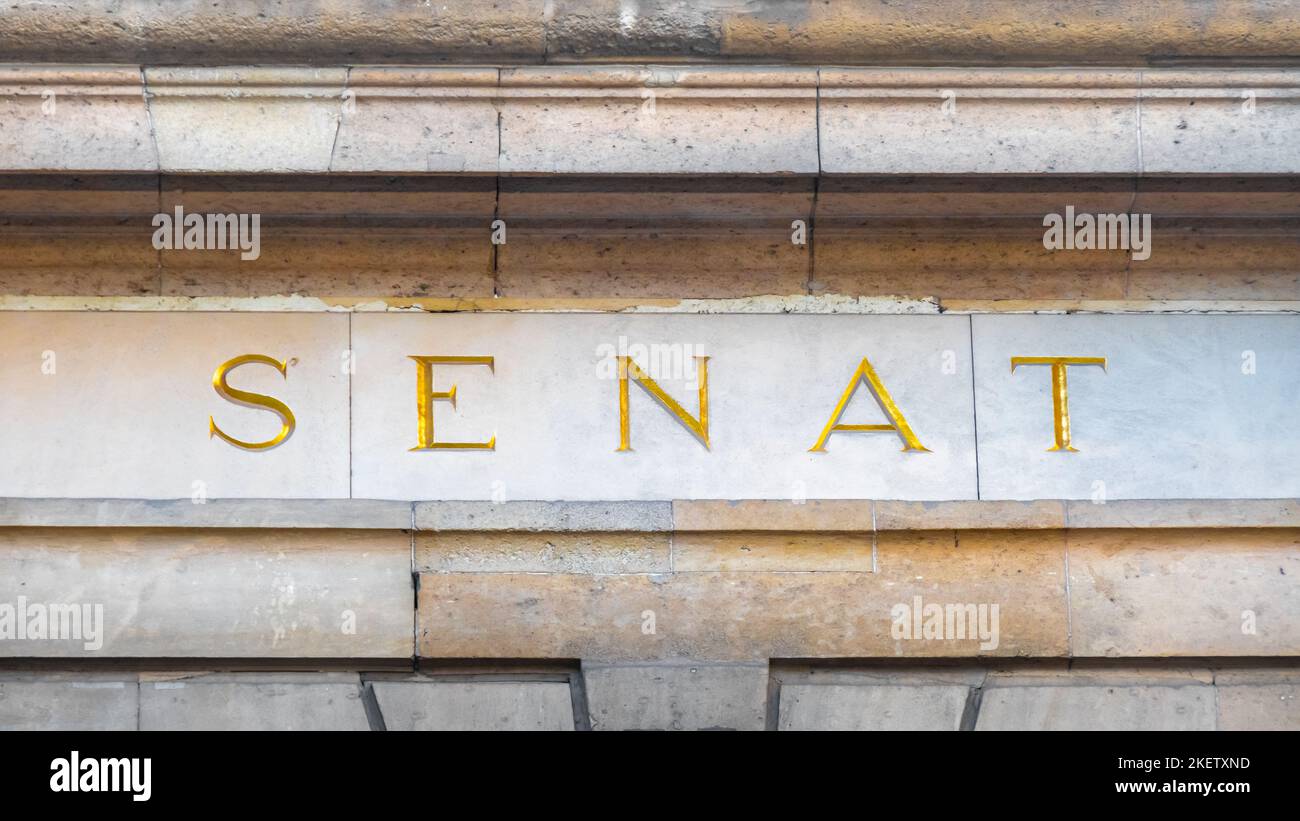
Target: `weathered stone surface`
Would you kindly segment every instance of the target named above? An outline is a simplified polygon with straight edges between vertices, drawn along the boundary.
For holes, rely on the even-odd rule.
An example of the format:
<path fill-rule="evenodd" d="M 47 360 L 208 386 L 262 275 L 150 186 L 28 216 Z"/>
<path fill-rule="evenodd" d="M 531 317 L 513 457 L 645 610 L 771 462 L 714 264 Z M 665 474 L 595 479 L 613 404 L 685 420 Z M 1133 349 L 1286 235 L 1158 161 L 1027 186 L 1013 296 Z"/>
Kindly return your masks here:
<path fill-rule="evenodd" d="M 561 658 L 636 660 L 679 658 L 750 661 L 770 659 L 887 656 L 1064 655 L 1066 651 L 1063 538 L 1059 533 L 1011 531 L 963 537 L 958 546 L 951 533 L 881 534 L 878 550 L 878 572 L 680 572 L 662 575 L 539 575 L 519 573 L 426 573 L 420 576 L 418 654 L 428 657 Z M 895 605 L 911 606 L 916 595 L 928 603 L 999 604 L 998 646 L 981 650 L 980 639 L 894 640 L 891 614 Z"/>
<path fill-rule="evenodd" d="M 268 68 L 246 67 L 242 68 L 145 68 L 144 76 L 160 169 L 170 172 L 286 172 L 307 173 L 328 171 L 342 112 L 346 68 Z"/>
<path fill-rule="evenodd" d="M 689 662 L 649 665 L 608 665 L 584 661 L 583 674 L 593 730 L 763 730 L 766 722 L 767 664 L 716 664 Z"/>
<path fill-rule="evenodd" d="M 375 681 L 371 683 L 387 730 L 491 730 L 514 731 L 543 730 L 575 730 L 575 725 L 569 683 L 534 681 L 475 681 L 471 682 L 439 681 L 425 678 L 400 681 Z"/>
<path fill-rule="evenodd" d="M 1016 530 L 1037 529 L 1062 529 L 1065 525 L 1064 504 L 1052 501 L 1012 502 L 992 501 L 913 502 L 881 501 L 874 503 L 876 529 L 881 530 L 1012 529 Z"/>
<path fill-rule="evenodd" d="M 157 170 L 159 166 L 153 143 L 140 70 L 129 67 L 6 66 L 0 69 L 0 170 L 33 171 L 76 168 L 84 171 Z"/>
<path fill-rule="evenodd" d="M 1300 730 L 1300 682 L 1284 684 L 1232 686 L 1228 685 L 1217 685 L 1218 719 L 1218 730 L 1267 730 L 1290 731 Z"/>
<path fill-rule="evenodd" d="M 1213 730 L 1216 725 L 1214 688 L 1205 684 L 1174 687 L 1142 686 L 1059 686 L 1003 686 L 984 689 L 976 730 L 1133 730 L 1150 731 L 1173 730 Z"/>
<path fill-rule="evenodd" d="M 1106 530 L 1070 531 L 1069 542 L 1072 654 L 1076 656 L 1300 656 L 1300 531 L 1293 529 L 1231 530 Z"/>
<path fill-rule="evenodd" d="M 1086 501 L 1065 501 L 1069 528 L 1300 528 L 1300 500 L 1286 499 L 1184 500 L 1164 499 L 1160 500 L 1116 500 L 1097 503 Z"/>
<path fill-rule="evenodd" d="M 821 69 L 820 76 L 820 141 L 822 169 L 828 173 L 1133 173 L 1139 172 L 1137 72 L 1061 69 L 983 72 L 960 69 Z"/>
<path fill-rule="evenodd" d="M 327 674 L 317 673 L 241 673 L 203 675 L 145 676 L 140 684 L 140 729 L 199 731 L 234 730 L 369 730 L 369 725 L 361 698 L 360 678 L 354 673 Z"/>
<path fill-rule="evenodd" d="M 538 572 L 561 573 L 660 573 L 670 571 L 670 536 L 664 533 L 583 532 L 575 533 L 488 532 L 439 531 L 417 533 L 415 548 L 415 562 L 417 571 L 456 572 Z"/>
<path fill-rule="evenodd" d="M 348 346 L 348 317 L 324 314 L 150 314 L 123 312 L 0 313 L 0 346 L 8 353 L 0 365 L 0 382 L 10 387 L 0 400 L 0 417 L 22 421 L 0 429 L 5 468 L 0 474 L 0 496 L 163 499 L 250 498 L 341 498 L 349 496 L 348 449 L 349 379 L 339 365 Z M 210 376 L 221 363 L 254 351 L 290 361 L 286 377 L 269 365 L 243 367 L 229 377 L 233 387 L 274 396 L 295 411 L 296 427 L 289 439 L 275 449 L 249 453 L 208 434 L 210 416 L 227 434 L 251 443 L 269 440 L 281 431 L 281 419 L 271 412 L 227 402 L 214 392 Z"/>
<path fill-rule="evenodd" d="M 666 502 L 545 502 L 523 501 L 487 502 L 477 501 L 431 501 L 415 503 L 415 527 L 420 530 L 466 531 L 473 530 L 550 532 L 555 531 L 603 532 L 659 532 L 672 530 L 671 504 Z"/>
<path fill-rule="evenodd" d="M 674 529 L 680 532 L 693 531 L 827 531 L 870 532 L 873 527 L 872 502 L 863 500 L 814 500 L 793 498 L 788 500 L 677 500 L 672 503 Z"/>
<path fill-rule="evenodd" d="M 44 499 L 0 498 L 0 527 L 174 527 L 349 529 L 381 529 L 402 530 L 411 528 L 411 504 L 360 499 L 315 499 L 293 500 L 271 499 L 211 499 L 199 505 L 190 500 L 70 499 L 48 498 Z"/>
<path fill-rule="evenodd" d="M 1293 410 L 1300 402 L 1300 382 L 1290 376 L 1300 368 L 1300 316 L 1123 316 L 972 316 L 979 442 L 979 473 L 982 499 L 1015 499 L 1288 498 L 1300 495 L 1300 473 L 1292 468 L 1300 459 L 1300 440 L 1294 436 Z M 1050 367 L 1009 367 L 1012 356 L 1106 357 L 1106 368 L 1072 366 L 1067 374 L 1072 443 L 1077 452 L 1050 451 L 1054 441 Z"/>
<path fill-rule="evenodd" d="M 1043 247 L 1042 214 L 1030 219 L 874 219 L 824 222 L 817 225 L 812 293 L 930 296 L 947 301 L 965 299 L 1122 299 L 1129 256 L 1125 251 L 1097 250 L 1082 251 L 1048 250 Z"/>
<path fill-rule="evenodd" d="M 673 569 L 680 572 L 695 571 L 847 571 L 870 572 L 874 570 L 874 542 L 872 533 L 788 533 L 767 531 L 732 533 L 705 532 L 675 532 L 672 541 Z"/>
<path fill-rule="evenodd" d="M 924 731 L 959 729 L 969 690 L 966 686 L 914 686 L 819 684 L 783 684 L 780 690 L 779 730 Z"/>
<path fill-rule="evenodd" d="M 399 531 L 252 531 L 230 530 L 0 528 L 0 602 L 17 607 L 21 595 L 29 605 L 72 604 L 102 607 L 101 647 L 91 638 L 0 641 L 0 655 L 8 657 L 399 658 L 411 655 L 412 603 L 409 536 Z"/>
<path fill-rule="evenodd" d="M 1155 83 L 1142 89 L 1142 157 L 1144 173 L 1275 173 L 1292 174 L 1300 172 L 1300 160 L 1286 136 L 1300 128 L 1300 104 L 1296 94 L 1300 73 L 1292 71 L 1237 70 L 1233 71 L 1168 71 L 1152 75 Z"/>
<path fill-rule="evenodd" d="M 137 729 L 138 694 L 136 676 L 132 674 L 99 674 L 87 673 L 0 673 L 0 730 L 119 731 Z"/>
<path fill-rule="evenodd" d="M 269 219 L 263 224 L 260 254 L 256 260 L 243 260 L 238 251 L 170 250 L 160 251 L 161 293 L 168 296 L 241 296 L 307 294 L 334 299 L 353 297 L 385 298 L 398 296 L 483 297 L 493 293 L 492 255 L 486 221 L 482 229 L 456 225 L 322 226 L 280 224 Z"/>
<path fill-rule="evenodd" d="M 796 68 L 711 67 L 514 68 L 501 71 L 501 172 L 506 173 L 756 173 L 779 174 L 814 173 L 818 170 L 816 71 Z"/>
<path fill-rule="evenodd" d="M 1049 0 L 991 0 L 968 6 L 936 5 L 922 1 L 840 0 L 812 4 L 772 0 L 734 4 L 642 0 L 634 5 L 609 0 L 505 0 L 486 5 L 413 6 L 398 0 L 373 0 L 363 7 L 292 0 L 271 5 L 245 0 L 214 6 L 189 0 L 86 0 L 74 8 L 43 0 L 12 7 L 0 22 L 0 43 L 9 59 L 210 64 L 240 60 L 261 63 L 462 63 L 588 60 L 744 60 L 765 62 L 1024 64 L 1054 62 L 1146 65 L 1154 58 L 1272 59 L 1291 53 L 1299 32 L 1290 0 L 1258 0 L 1254 2 L 1175 0 L 1154 7 L 1110 0 L 1081 4 Z"/>
<path fill-rule="evenodd" d="M 659 298 L 726 297 L 805 293 L 809 264 L 809 248 L 791 243 L 791 220 L 805 216 L 798 213 L 788 218 L 751 223 L 722 221 L 685 223 L 605 222 L 509 222 L 509 241 L 498 248 L 499 293 L 513 298 L 566 296 Z"/>
<path fill-rule="evenodd" d="M 329 168 L 336 172 L 390 172 L 496 173 L 499 147 L 497 113 L 494 97 L 499 72 L 493 68 L 395 68 L 355 67 L 348 71 L 339 129 Z"/>
<path fill-rule="evenodd" d="M 122 225 L 109 225 L 98 219 L 78 224 L 13 224 L 0 227 L 0 290 L 7 294 L 121 297 L 159 294 L 158 252 L 151 247 L 148 220 L 128 217 Z"/>

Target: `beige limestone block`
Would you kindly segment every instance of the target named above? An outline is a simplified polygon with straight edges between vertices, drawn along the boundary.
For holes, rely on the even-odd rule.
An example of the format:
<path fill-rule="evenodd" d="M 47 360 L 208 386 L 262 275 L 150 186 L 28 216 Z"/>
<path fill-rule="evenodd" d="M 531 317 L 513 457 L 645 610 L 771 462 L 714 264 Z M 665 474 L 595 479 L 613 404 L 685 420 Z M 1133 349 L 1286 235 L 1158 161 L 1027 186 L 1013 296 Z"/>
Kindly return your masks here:
<path fill-rule="evenodd" d="M 1133 174 L 1139 172 L 1136 71 L 1060 69 L 826 69 L 820 70 L 820 156 L 823 173 L 866 173 L 915 174 L 936 173 Z"/>
<path fill-rule="evenodd" d="M 161 169 L 165 172 L 212 172 L 307 173 L 328 171 L 342 113 L 346 68 L 290 68 L 284 67 L 190 68 L 145 68 L 145 83 Z"/>
<path fill-rule="evenodd" d="M 150 242 L 150 229 L 147 220 L 138 220 L 122 225 L 113 225 L 98 221 L 80 224 L 17 224 L 0 227 L 0 292 L 7 295 L 58 296 L 122 296 L 159 295 L 159 255 Z"/>
<path fill-rule="evenodd" d="M 586 533 L 561 533 L 424 531 L 416 534 L 415 551 L 416 569 L 420 571 L 451 572 L 527 572 L 612 574 L 667 572 L 670 568 L 669 534 L 665 533 L 590 532 Z"/>
<path fill-rule="evenodd" d="M 508 242 L 496 248 L 500 295 L 533 298 L 564 297 L 712 298 L 805 293 L 809 266 L 809 245 L 797 246 L 791 242 L 790 220 L 768 221 L 759 225 L 721 222 L 646 224 L 524 222 L 508 226 Z"/>
<path fill-rule="evenodd" d="M 117 171 L 154 171 L 159 167 L 151 133 L 140 69 L 124 67 L 31 66 L 0 66 L 0 170 L 25 171 Z"/>
<path fill-rule="evenodd" d="M 1030 502 L 996 501 L 905 502 L 897 501 L 880 501 L 875 503 L 875 526 L 878 530 L 1005 529 L 1059 529 L 1065 526 L 1064 505 L 1059 502 L 1040 500 Z"/>
<path fill-rule="evenodd" d="M 1294 174 L 1300 171 L 1300 153 L 1295 150 L 1294 135 L 1300 128 L 1300 72 L 1289 70 L 1217 70 L 1145 72 L 1142 94 L 1141 131 L 1143 172 L 1149 174 L 1199 173 L 1240 174 Z"/>
<path fill-rule="evenodd" d="M 816 70 L 801 68 L 611 66 L 607 68 L 521 67 L 501 71 L 501 172 L 508 173 L 722 174 L 727 173 L 803 174 L 817 172 Z"/>
<path fill-rule="evenodd" d="M 812 287 L 814 293 L 879 295 L 936 296 L 942 299 L 1123 299 L 1128 253 L 1122 250 L 1053 250 L 1044 248 L 1042 216 L 1009 220 L 976 219 L 835 221 L 818 225 Z"/>
<path fill-rule="evenodd" d="M 1069 532 L 1069 544 L 1072 653 L 1077 656 L 1300 656 L 1300 531 L 1293 529 L 1252 530 L 1097 530 Z"/>
<path fill-rule="evenodd" d="M 731 533 L 678 531 L 672 539 L 673 569 L 680 572 L 701 571 L 843 571 L 873 572 L 873 537 L 871 533 L 786 533 L 769 531 Z"/>
<path fill-rule="evenodd" d="M 82 659 L 135 657 L 242 658 L 402 658 L 411 655 L 412 604 L 409 536 L 399 531 L 288 531 L 0 528 L 0 603 L 17 607 L 21 595 L 28 605 L 86 605 L 93 620 L 96 606 L 102 606 L 102 647 L 84 639 L 7 640 L 0 643 L 0 656 Z"/>
<path fill-rule="evenodd" d="M 335 172 L 496 173 L 499 146 L 498 117 L 495 99 L 498 71 L 494 68 L 412 68 L 356 67 L 349 70 L 341 110 L 341 122 L 329 169 Z"/>
<path fill-rule="evenodd" d="M 865 500 L 677 500 L 672 503 L 674 529 L 678 531 L 853 531 L 870 532 L 873 528 L 873 503 Z"/>
<path fill-rule="evenodd" d="M 982 654 L 979 639 L 894 640 L 891 612 L 896 605 L 910 606 L 916 594 L 935 604 L 1000 604 L 998 647 L 983 652 L 997 656 L 1052 656 L 1066 653 L 1066 622 L 1061 537 L 1011 532 L 955 544 L 951 532 L 893 539 L 880 545 L 879 572 L 680 572 L 658 575 L 541 575 L 518 573 L 424 573 L 420 581 L 418 646 L 423 657 L 588 658 L 619 660 L 690 658 L 725 660 L 891 656 L 974 656 Z"/>
<path fill-rule="evenodd" d="M 327 297 L 457 297 L 490 296 L 492 292 L 491 248 L 486 231 L 455 227 L 423 226 L 381 227 L 286 225 L 268 219 L 262 223 L 260 257 L 244 260 L 238 251 L 204 250 L 166 250 L 161 252 L 163 293 L 170 296 L 258 296 L 300 294 Z"/>

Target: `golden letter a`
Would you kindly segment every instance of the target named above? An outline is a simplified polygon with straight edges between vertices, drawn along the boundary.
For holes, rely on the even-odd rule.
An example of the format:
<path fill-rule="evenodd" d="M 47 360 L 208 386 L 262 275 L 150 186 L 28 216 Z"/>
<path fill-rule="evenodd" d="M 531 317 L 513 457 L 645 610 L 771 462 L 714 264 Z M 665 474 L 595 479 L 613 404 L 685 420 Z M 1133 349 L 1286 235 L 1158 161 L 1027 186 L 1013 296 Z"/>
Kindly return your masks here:
<path fill-rule="evenodd" d="M 904 443 L 903 452 L 911 451 L 930 452 L 918 440 L 881 381 L 868 358 L 864 357 L 843 394 L 816 443 L 810 448 L 810 452 L 825 452 L 827 441 L 833 432 L 874 432 L 895 431 Z M 841 424 L 839 421 L 856 390 L 862 383 L 866 384 L 877 404 L 889 420 L 891 424 Z"/>

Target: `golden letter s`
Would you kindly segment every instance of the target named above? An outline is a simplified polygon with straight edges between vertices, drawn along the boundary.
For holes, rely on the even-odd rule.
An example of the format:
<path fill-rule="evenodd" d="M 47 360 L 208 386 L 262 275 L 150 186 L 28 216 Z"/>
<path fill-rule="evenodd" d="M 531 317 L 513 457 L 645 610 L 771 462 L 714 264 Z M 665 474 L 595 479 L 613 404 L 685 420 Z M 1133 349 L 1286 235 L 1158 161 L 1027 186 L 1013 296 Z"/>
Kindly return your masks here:
<path fill-rule="evenodd" d="M 212 376 L 212 385 L 217 394 L 230 402 L 248 407 L 267 409 L 276 414 L 282 421 L 281 431 L 273 438 L 264 442 L 248 443 L 231 437 L 218 427 L 213 417 L 209 416 L 209 434 L 220 438 L 232 445 L 247 450 L 264 450 L 274 448 L 289 438 L 296 426 L 294 415 L 286 405 L 273 397 L 232 388 L 227 384 L 227 377 L 232 370 L 244 364 L 257 363 L 269 365 L 275 368 L 287 379 L 287 362 L 276 360 L 269 356 L 258 354 L 246 354 L 229 360 L 218 367 Z"/>

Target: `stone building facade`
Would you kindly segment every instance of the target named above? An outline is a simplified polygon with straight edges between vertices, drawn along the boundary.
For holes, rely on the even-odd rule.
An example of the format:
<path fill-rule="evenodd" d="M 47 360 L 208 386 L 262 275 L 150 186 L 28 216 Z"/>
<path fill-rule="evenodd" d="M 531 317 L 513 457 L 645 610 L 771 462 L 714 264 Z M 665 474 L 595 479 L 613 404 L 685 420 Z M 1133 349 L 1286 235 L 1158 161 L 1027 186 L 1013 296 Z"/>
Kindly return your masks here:
<path fill-rule="evenodd" d="M 1300 729 L 1300 142 L 1300 4 L 1294 0 L 677 2 L 527 0 L 458 3 L 93 0 L 0 8 L 0 728 L 681 729 Z"/>

